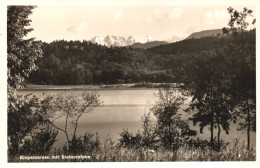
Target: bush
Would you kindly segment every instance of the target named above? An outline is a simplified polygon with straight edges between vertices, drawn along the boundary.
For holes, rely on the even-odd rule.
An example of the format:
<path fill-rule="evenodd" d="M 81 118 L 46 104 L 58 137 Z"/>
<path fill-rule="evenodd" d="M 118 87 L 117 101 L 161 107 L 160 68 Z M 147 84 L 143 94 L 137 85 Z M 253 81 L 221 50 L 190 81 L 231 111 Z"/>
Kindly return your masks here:
<path fill-rule="evenodd" d="M 141 147 L 142 145 L 142 137 L 139 131 L 135 136 L 127 130 L 124 129 L 123 132 L 120 133 L 121 138 L 119 140 L 119 145 L 117 146 L 121 147 L 128 148 L 128 149 L 135 148 L 135 149 Z"/>
<path fill-rule="evenodd" d="M 207 140 L 202 140 L 198 138 L 196 139 L 190 139 L 187 143 L 187 145 L 189 148 L 198 149 L 204 150 L 210 148 L 212 150 L 219 151 L 219 150 L 218 142 L 216 138 L 214 138 L 212 143 Z M 222 150 L 226 149 L 229 144 L 230 143 L 227 143 L 222 140 L 220 142 L 221 149 L 220 150 Z"/>
<path fill-rule="evenodd" d="M 54 143 L 57 141 L 56 138 L 58 134 L 58 131 L 54 130 L 49 126 L 48 126 L 45 128 L 40 129 L 40 132 L 33 132 L 31 136 L 26 139 L 25 138 L 24 144 L 20 150 L 22 155 L 48 155 L 50 152 L 52 148 Z"/>
<path fill-rule="evenodd" d="M 9 102 L 8 109 L 8 153 L 9 157 L 13 157 L 32 152 L 41 154 L 45 151 L 50 151 L 57 135 L 57 131 L 53 131 L 50 127 L 50 125 L 42 121 L 41 113 L 42 114 L 46 113 L 47 108 L 44 108 L 47 106 L 50 99 L 46 98 L 41 101 L 35 96 L 29 94 L 24 96 L 18 96 L 14 97 L 13 96 L 14 100 Z"/>
<path fill-rule="evenodd" d="M 83 136 L 76 136 L 76 135 L 72 138 L 71 142 L 68 147 L 68 144 L 64 145 L 63 149 L 63 153 L 70 155 L 69 154 L 77 155 L 82 154 L 86 154 L 90 156 L 95 152 L 100 150 L 100 146 L 101 144 L 99 138 L 99 136 L 96 132 L 96 136 L 93 140 L 94 134 L 89 133 L 85 133 L 85 135 Z"/>

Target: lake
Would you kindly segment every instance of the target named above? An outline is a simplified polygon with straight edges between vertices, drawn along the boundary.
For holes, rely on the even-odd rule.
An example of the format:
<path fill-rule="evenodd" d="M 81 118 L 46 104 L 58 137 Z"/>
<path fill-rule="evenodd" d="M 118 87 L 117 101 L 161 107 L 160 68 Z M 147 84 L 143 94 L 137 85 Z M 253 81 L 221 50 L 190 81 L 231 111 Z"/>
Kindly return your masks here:
<path fill-rule="evenodd" d="M 158 99 L 156 95 L 158 89 L 153 89 L 141 88 L 133 89 L 127 88 L 125 89 L 102 89 L 96 90 L 100 95 L 100 99 L 103 103 L 103 106 L 95 109 L 91 112 L 83 115 L 80 119 L 77 131 L 77 134 L 84 135 L 85 132 L 92 133 L 98 132 L 101 142 L 104 142 L 106 138 L 110 138 L 113 140 L 118 140 L 123 129 L 128 129 L 129 131 L 134 133 L 141 129 L 142 125 L 141 118 L 144 114 L 149 112 L 149 108 L 150 108 L 155 104 Z M 65 94 L 80 95 L 84 90 L 72 90 L 46 89 L 48 90 L 41 89 L 43 90 L 21 90 L 17 92 L 24 95 L 31 93 L 39 97 L 50 95 L 55 95 L 59 93 Z M 227 136 L 223 130 L 221 132 L 221 139 L 228 142 L 234 142 L 235 138 L 236 138 L 242 142 L 247 140 L 246 131 L 236 131 L 237 125 L 232 123 L 230 126 L 230 132 Z M 203 135 L 199 133 L 199 126 L 194 126 L 190 122 L 190 126 L 198 132 L 198 137 L 205 139 L 210 139 L 210 132 L 208 128 L 204 128 Z M 65 135 L 60 131 L 57 138 L 58 140 L 55 145 L 57 147 L 61 147 L 66 141 Z M 251 143 L 255 149 L 256 141 L 256 133 L 251 131 Z M 181 107 L 181 110 L 187 108 L 189 103 L 192 99 L 188 98 Z M 54 123 L 59 126 L 64 127 L 64 119 L 60 119 Z M 71 132 L 73 127 L 71 121 L 68 127 Z M 184 117 L 187 118 L 190 116 L 186 113 L 182 112 Z M 217 131 L 215 128 L 214 133 L 216 137 Z M 154 116 L 151 118 L 155 120 Z"/>

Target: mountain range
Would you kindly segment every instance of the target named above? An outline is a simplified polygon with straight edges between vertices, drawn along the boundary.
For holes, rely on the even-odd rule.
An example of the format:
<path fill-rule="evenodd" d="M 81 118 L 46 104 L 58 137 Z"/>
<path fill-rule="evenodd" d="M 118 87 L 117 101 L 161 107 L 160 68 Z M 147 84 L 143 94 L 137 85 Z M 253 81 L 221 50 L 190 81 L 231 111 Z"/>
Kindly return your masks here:
<path fill-rule="evenodd" d="M 173 35 L 167 39 L 162 41 L 160 41 L 152 40 L 152 37 L 149 35 L 145 37 L 147 38 L 141 38 L 134 36 L 130 36 L 126 38 L 121 36 L 107 35 L 106 37 L 98 36 L 93 37 L 90 41 L 92 43 L 109 47 L 121 47 L 128 46 L 134 48 L 140 48 L 145 49 L 155 47 L 161 45 L 165 45 L 165 44 L 177 42 L 186 39 L 197 39 L 210 36 L 216 36 L 220 35 L 221 36 L 223 35 L 222 30 L 223 29 L 215 29 L 211 30 L 206 30 L 198 32 L 195 32 L 190 35 L 186 38 Z"/>
<path fill-rule="evenodd" d="M 184 39 L 176 36 L 172 36 L 169 38 L 163 41 L 160 41 L 152 40 L 152 37 L 149 35 L 145 37 L 147 38 L 141 38 L 134 36 L 130 36 L 126 38 L 125 38 L 121 36 L 107 35 L 106 37 L 98 36 L 93 37 L 90 41 L 92 43 L 109 47 L 115 46 L 120 47 L 129 46 L 133 48 L 142 48 L 144 49 L 156 46 L 174 42 L 178 41 Z"/>
<path fill-rule="evenodd" d="M 151 36 L 148 36 L 144 39 L 133 36 L 128 36 L 130 37 L 125 38 L 121 36 L 107 35 L 107 36 L 103 38 L 102 36 L 96 36 L 91 39 L 90 42 L 109 47 L 114 46 L 120 47 L 124 46 L 128 46 L 132 45 L 136 43 L 146 43 L 151 41 Z"/>

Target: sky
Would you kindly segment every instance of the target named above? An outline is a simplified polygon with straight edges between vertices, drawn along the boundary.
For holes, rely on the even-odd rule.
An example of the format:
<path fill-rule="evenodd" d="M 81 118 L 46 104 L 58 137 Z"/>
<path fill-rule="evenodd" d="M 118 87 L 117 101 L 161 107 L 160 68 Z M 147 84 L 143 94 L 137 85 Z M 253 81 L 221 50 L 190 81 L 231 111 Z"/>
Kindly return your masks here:
<path fill-rule="evenodd" d="M 35 29 L 28 37 L 34 37 L 38 40 L 49 42 L 62 39 L 69 40 L 89 40 L 95 36 L 100 36 L 104 37 L 108 35 L 113 35 L 126 37 L 131 36 L 135 36 L 141 38 L 146 38 L 147 36 L 151 36 L 153 40 L 165 40 L 173 36 L 186 37 L 192 33 L 204 30 L 215 29 L 226 27 L 230 17 L 227 11 L 228 6 L 189 6 L 173 5 L 163 6 L 155 5 L 151 6 L 145 5 L 140 6 L 128 5 L 86 5 L 58 6 L 38 5 L 38 6 L 30 17 L 31 21 L 31 27 Z M 240 11 L 241 6 L 231 6 Z M 254 11 L 254 7 L 250 6 L 248 8 Z"/>

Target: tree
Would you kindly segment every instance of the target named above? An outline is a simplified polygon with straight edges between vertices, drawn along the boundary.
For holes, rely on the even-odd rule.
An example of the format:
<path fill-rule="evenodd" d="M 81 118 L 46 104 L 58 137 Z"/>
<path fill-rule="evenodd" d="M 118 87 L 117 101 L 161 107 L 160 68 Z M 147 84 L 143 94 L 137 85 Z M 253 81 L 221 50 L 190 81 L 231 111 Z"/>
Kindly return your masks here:
<path fill-rule="evenodd" d="M 210 139 L 212 148 L 214 144 L 214 128 L 218 128 L 218 151 L 220 148 L 220 137 L 221 127 L 228 135 L 229 131 L 229 123 L 231 120 L 231 113 L 234 107 L 234 105 L 230 98 L 227 88 L 228 87 L 222 78 L 225 74 L 225 65 L 223 62 L 225 56 L 222 50 L 218 49 L 212 51 L 200 52 L 195 58 L 197 59 L 194 65 L 189 65 L 192 67 L 189 72 L 189 82 L 184 86 L 189 92 L 192 97 L 192 102 L 191 100 L 190 107 L 186 110 L 195 112 L 190 119 L 195 125 L 199 122 L 200 132 L 202 133 L 205 126 L 209 125 L 210 127 L 211 137 Z"/>
<path fill-rule="evenodd" d="M 27 136 L 29 136 L 39 123 L 37 114 L 35 112 L 35 108 L 38 108 L 38 100 L 36 97 L 24 96 L 17 96 L 15 89 L 22 88 L 22 83 L 25 77 L 28 77 L 31 72 L 37 69 L 35 61 L 42 56 L 41 43 L 33 39 L 25 39 L 26 35 L 34 29 L 26 27 L 30 25 L 31 20 L 28 18 L 35 6 L 8 6 L 7 13 L 7 58 L 8 87 L 8 144 L 9 154 L 13 155 L 19 155 L 21 149 L 24 141 Z"/>
<path fill-rule="evenodd" d="M 37 69 L 35 62 L 38 58 L 42 57 L 41 43 L 39 41 L 35 41 L 33 38 L 25 39 L 26 35 L 34 29 L 26 27 L 29 26 L 31 21 L 32 20 L 28 19 L 29 15 L 32 14 L 32 10 L 36 7 L 32 6 L 8 6 L 7 30 L 7 50 L 8 58 L 7 56 L 8 66 L 8 86 L 14 89 L 20 88 L 22 87 L 21 83 L 25 77 L 28 77 L 31 72 Z"/>
<path fill-rule="evenodd" d="M 234 110 L 235 120 L 237 116 L 246 122 L 240 122 L 240 129 L 247 129 L 247 145 L 248 151 L 250 148 L 250 131 L 256 131 L 256 66 L 255 59 L 256 53 L 255 46 L 255 30 L 253 30 L 254 33 L 247 32 L 248 26 L 251 26 L 255 24 L 256 20 L 252 14 L 253 12 L 252 10 L 245 8 L 240 12 L 230 7 L 227 10 L 230 15 L 230 19 L 228 24 L 229 28 L 223 28 L 223 32 L 231 32 L 233 39 L 232 39 L 227 52 L 230 56 L 228 62 L 229 60 L 229 77 L 232 81 L 231 87 L 233 90 L 232 92 L 233 98 L 236 103 L 237 110 Z M 254 35 L 252 38 L 250 35 L 250 33 Z"/>
<path fill-rule="evenodd" d="M 172 150 L 174 153 L 181 146 L 189 143 L 190 137 L 196 135 L 196 131 L 190 129 L 188 122 L 183 118 L 180 109 L 180 105 L 184 102 L 184 97 L 180 89 L 174 89 L 169 87 L 167 88 L 160 88 L 158 94 L 158 100 L 154 106 L 149 109 L 149 112 L 142 117 L 142 131 L 135 134 L 135 135 L 131 133 L 127 130 L 125 130 L 120 134 L 119 145 L 128 148 L 137 148 L 144 147 L 157 150 L 158 148 L 163 147 L 168 150 Z M 156 117 L 156 121 L 152 121 L 151 116 L 152 113 Z"/>
<path fill-rule="evenodd" d="M 156 126 L 157 130 L 156 131 L 158 135 L 162 145 L 166 148 L 171 149 L 178 149 L 179 146 L 184 143 L 188 140 L 190 136 L 192 136 L 196 135 L 196 131 L 191 130 L 188 124 L 188 122 L 184 121 L 181 116 L 182 115 L 179 110 L 180 109 L 180 105 L 183 103 L 184 99 L 180 90 L 173 89 L 169 88 L 165 88 L 163 89 L 159 89 L 158 97 L 159 99 L 154 107 L 151 108 L 152 113 L 154 114 L 157 120 Z"/>
<path fill-rule="evenodd" d="M 48 123 L 55 128 L 65 134 L 67 141 L 68 148 L 74 150 L 73 148 L 75 144 L 74 142 L 77 140 L 77 134 L 76 134 L 79 122 L 79 120 L 82 116 L 82 115 L 90 112 L 95 108 L 101 105 L 101 103 L 99 99 L 99 95 L 96 94 L 96 92 L 88 93 L 89 92 L 85 92 L 81 94 L 80 98 L 77 96 L 70 95 L 66 96 L 59 95 L 56 97 L 48 97 L 43 101 L 47 100 L 46 106 L 45 107 L 45 111 L 47 112 L 40 112 L 43 123 L 44 122 Z M 55 122 L 56 121 L 61 118 L 65 119 L 64 127 L 57 126 Z M 70 130 L 68 129 L 69 121 L 72 121 L 73 127 L 74 125 L 74 129 L 72 132 L 72 136 L 71 138 L 69 134 Z"/>
<path fill-rule="evenodd" d="M 190 105 L 191 109 L 196 111 L 190 119 L 191 120 L 192 120 L 195 126 L 198 123 L 200 123 L 199 128 L 200 126 L 200 131 L 202 134 L 204 126 L 210 125 L 211 137 L 210 139 L 211 143 L 212 148 L 214 144 L 214 133 L 213 135 L 214 128 L 218 128 L 217 141 L 217 147 L 219 151 L 220 149 L 220 139 L 221 127 L 227 133 L 225 134 L 229 134 L 229 130 L 230 122 L 232 117 L 231 114 L 233 107 L 229 97 L 228 97 L 222 89 L 221 91 L 218 85 L 209 84 L 208 89 L 206 93 L 204 93 L 202 97 L 193 98 L 193 100 Z"/>

